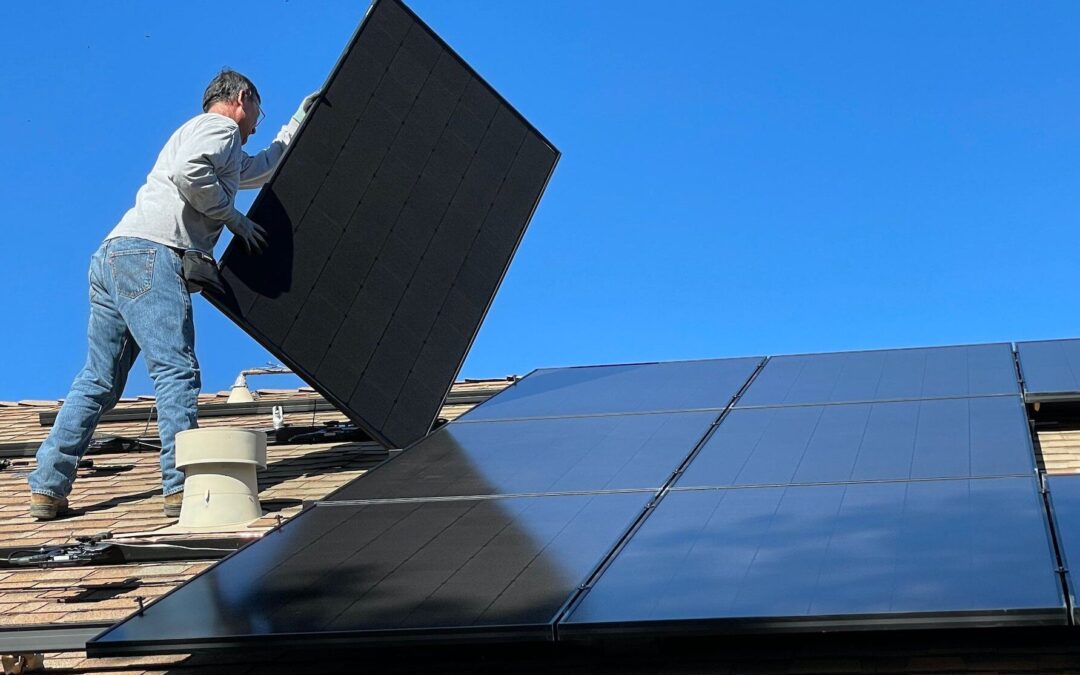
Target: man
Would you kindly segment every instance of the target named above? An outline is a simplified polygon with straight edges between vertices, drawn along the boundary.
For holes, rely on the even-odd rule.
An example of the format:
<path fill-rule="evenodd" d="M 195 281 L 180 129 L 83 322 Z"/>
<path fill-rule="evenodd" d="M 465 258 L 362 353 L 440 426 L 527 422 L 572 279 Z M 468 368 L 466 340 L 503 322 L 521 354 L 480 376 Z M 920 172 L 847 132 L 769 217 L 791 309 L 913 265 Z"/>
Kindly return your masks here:
<path fill-rule="evenodd" d="M 161 446 L 160 460 L 165 514 L 177 518 L 182 501 L 184 475 L 175 466 L 175 433 L 197 426 L 197 399 L 202 382 L 195 352 L 191 302 L 183 272 L 183 253 L 194 250 L 211 255 L 224 226 L 228 228 L 249 253 L 258 254 L 266 247 L 265 231 L 234 208 L 237 189 L 258 187 L 268 179 L 317 95 L 306 97 L 297 112 L 267 148 L 250 157 L 241 149 L 261 121 L 261 99 L 251 80 L 226 68 L 211 81 L 203 96 L 203 113 L 186 122 L 170 137 L 136 197 L 135 203 L 92 256 L 89 275 L 91 308 L 88 331 L 88 357 L 63 404 L 49 434 L 37 452 L 37 468 L 29 476 L 32 516 L 47 521 L 66 511 L 78 461 L 85 452 L 101 415 L 115 405 L 123 390 L 130 367 L 142 351 L 154 384 Z"/>

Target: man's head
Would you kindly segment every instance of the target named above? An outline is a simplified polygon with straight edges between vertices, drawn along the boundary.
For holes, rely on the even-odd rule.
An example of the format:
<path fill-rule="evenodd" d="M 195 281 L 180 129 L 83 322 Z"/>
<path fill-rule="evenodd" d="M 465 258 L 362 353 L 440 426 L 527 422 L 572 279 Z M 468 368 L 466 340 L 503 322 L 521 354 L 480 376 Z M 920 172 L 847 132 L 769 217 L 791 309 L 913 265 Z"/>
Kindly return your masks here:
<path fill-rule="evenodd" d="M 257 125 L 261 120 L 261 99 L 255 86 L 247 77 L 226 67 L 210 82 L 203 95 L 203 112 L 214 112 L 233 119 L 239 125 L 242 143 L 246 143 L 249 136 L 255 133 Z"/>

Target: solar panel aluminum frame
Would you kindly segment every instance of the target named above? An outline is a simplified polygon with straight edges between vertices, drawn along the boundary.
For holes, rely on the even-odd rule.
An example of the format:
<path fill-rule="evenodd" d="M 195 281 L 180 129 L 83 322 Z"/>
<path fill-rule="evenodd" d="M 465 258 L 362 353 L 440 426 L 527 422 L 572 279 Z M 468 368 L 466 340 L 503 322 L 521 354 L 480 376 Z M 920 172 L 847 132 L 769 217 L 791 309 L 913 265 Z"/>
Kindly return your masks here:
<path fill-rule="evenodd" d="M 585 641 L 604 637 L 627 636 L 698 636 L 740 634 L 841 632 L 864 632 L 890 630 L 913 630 L 1045 626 L 1061 626 L 1069 623 L 1066 613 L 1059 609 L 1037 609 L 1015 610 L 1002 609 L 995 611 L 975 611 L 896 613 L 799 617 L 734 618 L 600 623 L 578 625 L 571 623 L 557 624 L 558 639 L 562 641 Z"/>
<path fill-rule="evenodd" d="M 1060 475 L 1058 476 L 1047 476 L 1043 478 L 1045 504 L 1049 515 L 1051 533 L 1059 566 L 1059 570 L 1069 617 L 1072 625 L 1080 625 L 1080 606 L 1077 589 L 1076 580 L 1079 575 L 1075 575 L 1070 567 L 1068 552 L 1070 545 L 1057 502 L 1064 501 L 1061 496 L 1055 498 L 1055 488 L 1059 494 L 1064 490 L 1067 483 L 1080 482 L 1080 475 Z"/>
<path fill-rule="evenodd" d="M 336 62 L 321 89 L 324 93 L 330 88 L 359 39 L 375 10 L 382 4 L 391 4 L 403 11 L 477 81 L 482 85 L 533 134 L 554 152 L 554 161 L 525 219 L 521 233 L 512 248 L 492 293 L 485 305 L 454 370 L 455 375 L 447 382 L 437 405 L 432 408 L 426 429 L 407 439 L 391 438 L 351 410 L 348 403 L 320 384 L 313 374 L 290 357 L 271 340 L 245 321 L 229 298 L 204 291 L 203 295 L 209 302 L 247 332 L 252 338 L 289 368 L 339 410 L 385 447 L 407 447 L 430 431 L 471 348 L 517 251 L 561 157 L 561 152 L 431 28 L 400 0 L 372 0 L 363 18 Z M 249 215 L 257 212 L 319 108 L 322 101 L 318 98 L 298 128 L 275 169 L 249 209 Z M 222 270 L 233 257 L 244 253 L 234 240 L 227 248 L 217 266 Z"/>
<path fill-rule="evenodd" d="M 539 631 L 535 625 L 467 628 L 437 628 L 353 631 L 319 631 L 315 633 L 275 633 L 272 638 L 274 648 L 295 648 L 300 649 L 346 647 L 379 647 L 416 645 L 435 646 L 439 645 L 484 644 L 495 642 L 553 642 L 556 638 L 552 627 Z M 187 639 L 160 639 L 151 644 L 141 641 L 112 641 L 105 646 L 97 642 L 111 627 L 86 642 L 87 657 L 94 658 L 171 654 L 186 654 L 194 652 L 242 652 L 247 651 L 265 653 L 268 637 L 256 634 L 223 638 Z"/>

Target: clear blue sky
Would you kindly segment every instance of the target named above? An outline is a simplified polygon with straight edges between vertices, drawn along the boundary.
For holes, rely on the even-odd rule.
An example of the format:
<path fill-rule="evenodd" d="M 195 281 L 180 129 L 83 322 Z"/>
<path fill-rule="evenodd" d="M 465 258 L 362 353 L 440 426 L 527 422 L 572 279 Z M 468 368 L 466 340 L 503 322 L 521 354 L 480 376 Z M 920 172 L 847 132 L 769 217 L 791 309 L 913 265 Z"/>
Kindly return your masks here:
<path fill-rule="evenodd" d="M 548 366 L 1080 336 L 1077 297 L 1080 292 L 1080 4 L 1072 2 L 654 2 L 555 0 L 413 0 L 412 7 L 564 152 L 561 162 L 462 373 L 470 377 L 499 376 Z M 204 84 L 225 64 L 250 75 L 260 87 L 269 119 L 250 144 L 266 143 L 304 95 L 321 84 L 361 17 L 367 2 L 237 2 L 16 3 L 6 8 L 0 51 L 0 119 L 5 159 L 0 166 L 0 205 L 3 215 L 0 399 L 60 398 L 84 360 L 88 257 L 128 207 L 166 137 L 198 109 Z M 207 392 L 226 388 L 237 372 L 271 357 L 201 298 L 196 301 L 198 348 Z M 129 383 L 128 395 L 153 392 L 140 360 Z"/>

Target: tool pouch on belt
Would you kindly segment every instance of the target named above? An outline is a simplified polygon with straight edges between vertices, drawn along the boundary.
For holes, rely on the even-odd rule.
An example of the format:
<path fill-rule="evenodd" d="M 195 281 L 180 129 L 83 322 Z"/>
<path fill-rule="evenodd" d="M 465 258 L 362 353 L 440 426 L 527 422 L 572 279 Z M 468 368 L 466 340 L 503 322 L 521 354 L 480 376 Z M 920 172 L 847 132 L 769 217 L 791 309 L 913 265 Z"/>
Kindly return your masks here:
<path fill-rule="evenodd" d="M 186 250 L 182 256 L 183 272 L 187 290 L 192 293 L 197 293 L 205 289 L 209 289 L 219 295 L 224 295 L 225 290 L 221 280 L 217 265 L 212 256 L 197 250 Z"/>

